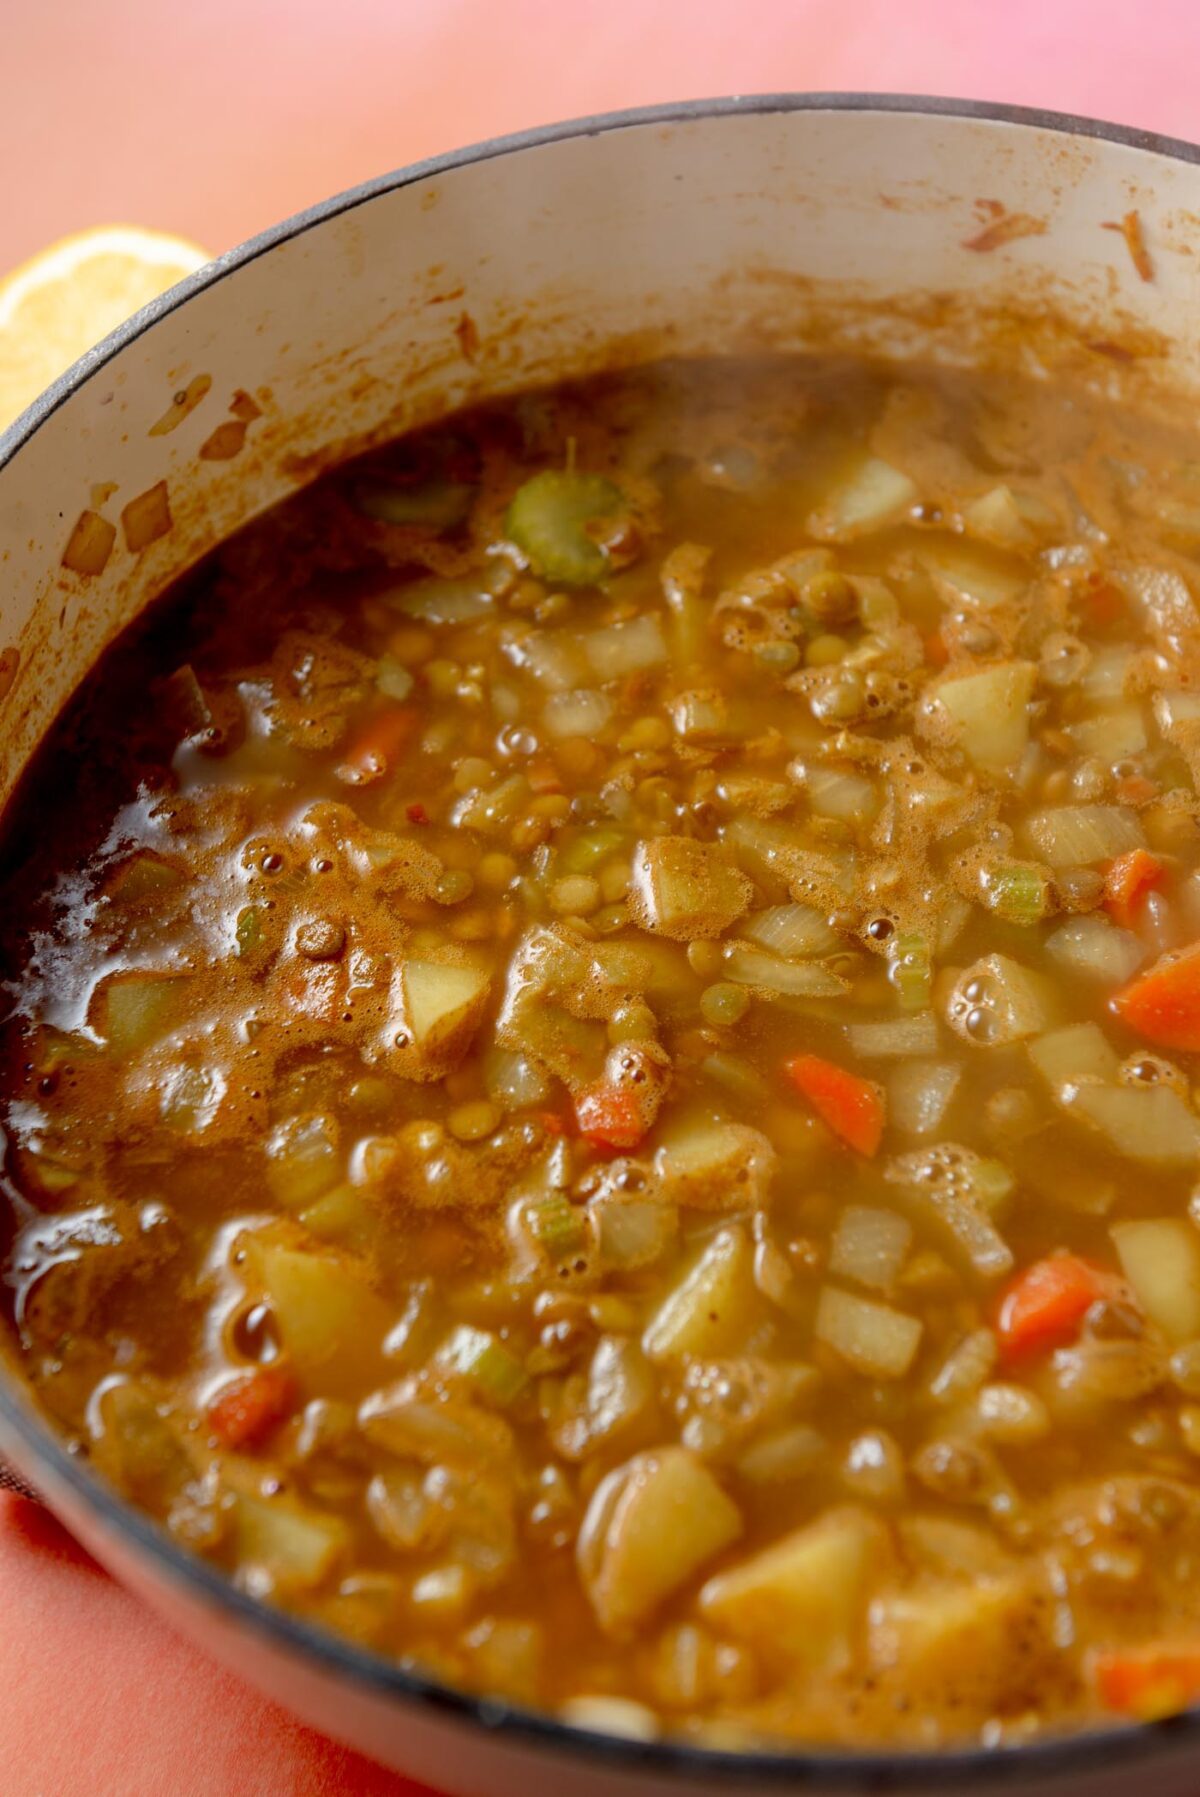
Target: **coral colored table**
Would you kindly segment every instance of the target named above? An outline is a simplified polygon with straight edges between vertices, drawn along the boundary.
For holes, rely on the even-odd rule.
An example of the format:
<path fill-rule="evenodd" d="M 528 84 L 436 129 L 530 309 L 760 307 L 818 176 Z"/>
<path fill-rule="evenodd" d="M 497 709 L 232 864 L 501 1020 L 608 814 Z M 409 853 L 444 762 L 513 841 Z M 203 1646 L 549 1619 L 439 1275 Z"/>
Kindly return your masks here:
<path fill-rule="evenodd" d="M 1092 0 L 904 0 L 605 0 L 341 0 L 207 0 L 203 6 L 165 5 L 162 0 L 65 1 L 5 9 L 0 101 L 0 270 L 53 238 L 97 222 L 128 221 L 183 232 L 218 251 L 298 207 L 392 166 L 499 132 L 604 109 L 714 93 L 843 88 L 949 93 L 1059 108 L 1200 138 L 1200 9 L 1193 0 L 1159 0 L 1155 8 L 1097 8 Z M 103 1575 L 33 1506 L 4 1496 L 0 1501 L 0 1788 L 6 1797 L 416 1797 L 415 1788 L 303 1728 L 190 1650 Z"/>

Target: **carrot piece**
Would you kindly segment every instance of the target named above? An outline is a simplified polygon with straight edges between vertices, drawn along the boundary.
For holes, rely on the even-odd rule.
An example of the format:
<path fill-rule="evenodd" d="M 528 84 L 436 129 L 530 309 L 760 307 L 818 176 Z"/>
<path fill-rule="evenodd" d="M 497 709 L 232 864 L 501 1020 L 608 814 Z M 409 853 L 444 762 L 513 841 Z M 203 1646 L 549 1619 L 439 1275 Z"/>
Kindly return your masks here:
<path fill-rule="evenodd" d="M 995 1318 L 1002 1358 L 1009 1362 L 1052 1350 L 1073 1340 L 1089 1307 L 1110 1289 L 1113 1281 L 1099 1268 L 1080 1257 L 1063 1252 L 1033 1263 L 1016 1276 L 1000 1297 Z"/>
<path fill-rule="evenodd" d="M 785 1063 L 785 1073 L 831 1131 L 860 1154 L 871 1158 L 878 1151 L 885 1121 L 884 1097 L 880 1086 L 818 1056 L 801 1054 Z"/>
<path fill-rule="evenodd" d="M 636 1094 L 630 1089 L 607 1082 L 602 1082 L 583 1091 L 575 1100 L 576 1117 L 580 1133 L 593 1147 L 616 1150 L 630 1149 L 638 1145 L 646 1133 L 647 1124 L 643 1109 Z"/>
<path fill-rule="evenodd" d="M 1094 628 L 1102 628 L 1116 623 L 1124 617 L 1127 608 L 1125 595 L 1114 583 L 1101 576 L 1091 578 L 1081 594 L 1082 607 L 1086 615 L 1085 622 Z"/>
<path fill-rule="evenodd" d="M 400 707 L 392 707 L 378 713 L 367 722 L 349 744 L 336 770 L 338 778 L 350 784 L 366 784 L 380 778 L 393 769 L 412 736 L 417 720 L 414 711 Z"/>
<path fill-rule="evenodd" d="M 1177 1646 L 1154 1644 L 1141 1648 L 1099 1650 L 1091 1657 L 1090 1668 L 1098 1697 L 1106 1709 L 1147 1722 L 1181 1711 L 1200 1699 L 1200 1645 L 1182 1643 Z"/>
<path fill-rule="evenodd" d="M 533 1119 L 547 1134 L 557 1137 L 565 1136 L 567 1129 L 565 1119 L 557 1113 L 546 1110 L 540 1110 L 533 1113 Z"/>
<path fill-rule="evenodd" d="M 419 801 L 415 801 L 406 807 L 406 817 L 409 822 L 418 826 L 427 826 L 431 822 L 425 804 Z"/>
<path fill-rule="evenodd" d="M 924 658 L 928 665 L 936 669 L 946 666 L 949 660 L 949 649 L 939 628 L 926 637 L 924 644 Z"/>
<path fill-rule="evenodd" d="M 295 1380 L 286 1368 L 272 1364 L 258 1368 L 224 1385 L 208 1405 L 206 1411 L 209 1426 L 225 1447 L 237 1450 L 258 1447 L 294 1409 L 298 1395 Z"/>
<path fill-rule="evenodd" d="M 1117 781 L 1114 791 L 1116 802 L 1137 807 L 1146 805 L 1158 797 L 1160 789 L 1156 783 L 1140 773 L 1134 773 L 1123 776 Z"/>
<path fill-rule="evenodd" d="M 1112 998 L 1111 1007 L 1132 1030 L 1159 1046 L 1190 1051 L 1200 1050 L 1200 946 L 1199 942 L 1181 952 L 1170 952 Z"/>
<path fill-rule="evenodd" d="M 1145 849 L 1137 848 L 1120 855 L 1109 865 L 1105 877 L 1104 907 L 1115 922 L 1125 928 L 1132 928 L 1149 891 L 1160 884 L 1165 874 L 1164 864 L 1157 857 Z"/>

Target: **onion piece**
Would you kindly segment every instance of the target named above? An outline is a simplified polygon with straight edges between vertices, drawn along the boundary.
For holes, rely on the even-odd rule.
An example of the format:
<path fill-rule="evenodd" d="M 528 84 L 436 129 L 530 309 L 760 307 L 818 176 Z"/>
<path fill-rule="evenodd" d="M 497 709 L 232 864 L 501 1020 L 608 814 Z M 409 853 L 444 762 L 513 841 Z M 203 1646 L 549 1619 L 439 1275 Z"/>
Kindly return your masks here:
<path fill-rule="evenodd" d="M 886 1291 L 893 1285 L 911 1245 L 913 1232 L 908 1220 L 894 1212 L 875 1207 L 851 1204 L 841 1212 L 830 1248 L 829 1270 L 834 1276 L 851 1279 L 874 1290 Z"/>
<path fill-rule="evenodd" d="M 932 1135 L 940 1128 L 961 1079 L 961 1068 L 954 1063 L 919 1060 L 905 1060 L 887 1075 L 889 1121 L 893 1127 L 906 1134 L 918 1137 Z"/>
<path fill-rule="evenodd" d="M 903 1017 L 849 1024 L 845 1033 L 853 1054 L 865 1058 L 930 1056 L 936 1053 L 939 1039 L 936 1019 L 930 1011 Z"/>
<path fill-rule="evenodd" d="M 1044 944 L 1046 954 L 1064 970 L 1114 988 L 1128 980 L 1146 958 L 1147 950 L 1135 934 L 1114 924 L 1105 916 L 1094 913 L 1069 919 L 1054 930 Z"/>
<path fill-rule="evenodd" d="M 1110 860 L 1130 850 L 1144 846 L 1144 835 L 1136 813 L 1127 807 L 1091 804 L 1048 809 L 1032 816 L 1025 825 L 1025 833 L 1041 857 L 1054 869 L 1087 866 Z"/>
<path fill-rule="evenodd" d="M 759 989 L 764 993 L 790 997 L 839 997 L 848 990 L 848 983 L 825 967 L 813 963 L 789 962 L 743 943 L 732 943 L 727 948 L 722 971 L 727 980 Z"/>
<path fill-rule="evenodd" d="M 753 913 L 745 918 L 740 928 L 741 937 L 784 959 L 801 959 L 831 954 L 844 947 L 844 939 L 831 927 L 822 913 L 814 907 L 800 904 L 789 904 L 770 907 Z"/>

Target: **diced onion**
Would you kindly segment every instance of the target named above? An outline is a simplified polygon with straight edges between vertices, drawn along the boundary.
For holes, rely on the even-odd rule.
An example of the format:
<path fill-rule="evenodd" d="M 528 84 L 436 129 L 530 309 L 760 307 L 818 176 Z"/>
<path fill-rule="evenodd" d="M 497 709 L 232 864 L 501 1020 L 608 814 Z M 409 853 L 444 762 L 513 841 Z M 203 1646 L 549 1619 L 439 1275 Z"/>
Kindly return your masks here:
<path fill-rule="evenodd" d="M 784 959 L 801 959 L 831 954 L 844 946 L 843 940 L 817 908 L 797 903 L 770 907 L 749 915 L 739 928 L 742 937 Z"/>
<path fill-rule="evenodd" d="M 853 1053 L 864 1058 L 927 1056 L 935 1054 L 938 1046 L 938 1031 L 935 1017 L 929 1011 L 918 1014 L 872 1022 L 856 1022 L 847 1026 L 847 1037 Z"/>
<path fill-rule="evenodd" d="M 543 712 L 544 725 L 551 735 L 559 738 L 574 737 L 593 739 L 603 731 L 612 717 L 614 703 L 605 693 L 590 689 L 576 689 L 571 691 L 554 693 L 547 699 Z"/>
<path fill-rule="evenodd" d="M 840 1214 L 830 1249 L 829 1271 L 836 1276 L 851 1279 L 870 1288 L 886 1292 L 892 1285 L 908 1253 L 912 1238 L 912 1227 L 908 1220 L 892 1211 L 861 1205 L 848 1205 Z"/>
<path fill-rule="evenodd" d="M 840 1355 L 852 1368 L 868 1377 L 880 1379 L 900 1378 L 909 1370 L 917 1351 L 923 1327 L 919 1320 L 873 1300 L 861 1298 L 836 1286 L 823 1286 L 818 1301 L 815 1328 L 816 1337 Z"/>
<path fill-rule="evenodd" d="M 1130 850 L 1144 846 L 1144 836 L 1136 813 L 1126 807 L 1095 804 L 1054 808 L 1035 814 L 1025 826 L 1028 837 L 1040 855 L 1055 869 L 1090 865 L 1110 860 Z"/>

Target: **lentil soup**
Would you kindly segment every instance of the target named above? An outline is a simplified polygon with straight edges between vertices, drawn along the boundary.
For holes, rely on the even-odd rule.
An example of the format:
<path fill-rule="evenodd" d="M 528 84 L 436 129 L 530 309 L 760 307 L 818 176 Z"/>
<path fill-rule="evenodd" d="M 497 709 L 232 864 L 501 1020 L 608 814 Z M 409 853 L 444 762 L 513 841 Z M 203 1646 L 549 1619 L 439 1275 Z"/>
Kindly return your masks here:
<path fill-rule="evenodd" d="M 602 1728 L 727 1746 L 993 1743 L 1180 1708 L 1200 1696 L 1200 803 L 1200 461 L 1192 438 L 1050 384 L 818 360 L 661 365 L 480 408 L 337 470 L 229 541 L 110 650 L 47 742 L 8 818 L 0 1088 L 5 1136 L 5 1305 L 25 1378 L 75 1453 L 242 1587 L 440 1678 Z"/>

